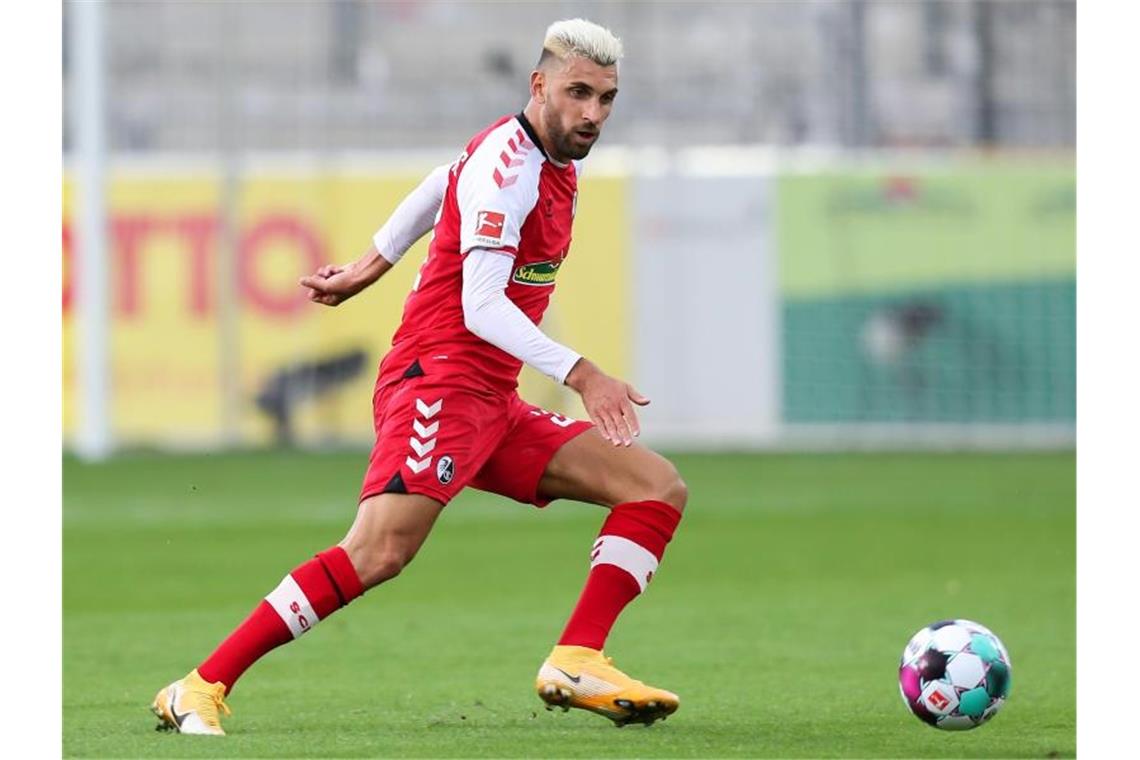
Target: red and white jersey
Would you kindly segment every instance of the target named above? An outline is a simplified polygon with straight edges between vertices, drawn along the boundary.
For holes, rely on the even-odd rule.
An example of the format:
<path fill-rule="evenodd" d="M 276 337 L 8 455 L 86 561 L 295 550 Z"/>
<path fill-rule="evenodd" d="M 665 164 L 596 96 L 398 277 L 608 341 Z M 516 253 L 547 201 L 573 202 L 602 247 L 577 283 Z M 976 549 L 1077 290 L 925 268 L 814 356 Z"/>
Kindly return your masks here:
<path fill-rule="evenodd" d="M 505 294 L 535 325 L 540 322 L 554 288 L 557 273 L 568 254 L 577 195 L 577 162 L 560 166 L 549 160 L 527 119 L 521 114 L 503 117 L 474 137 L 452 167 L 427 257 L 406 300 L 401 323 L 393 338 L 393 349 L 384 359 L 382 374 L 402 371 L 417 359 L 436 375 L 447 374 L 479 387 L 506 392 L 515 389 L 522 362 L 470 332 L 465 326 L 462 299 L 463 255 L 479 247 L 515 259 Z"/>

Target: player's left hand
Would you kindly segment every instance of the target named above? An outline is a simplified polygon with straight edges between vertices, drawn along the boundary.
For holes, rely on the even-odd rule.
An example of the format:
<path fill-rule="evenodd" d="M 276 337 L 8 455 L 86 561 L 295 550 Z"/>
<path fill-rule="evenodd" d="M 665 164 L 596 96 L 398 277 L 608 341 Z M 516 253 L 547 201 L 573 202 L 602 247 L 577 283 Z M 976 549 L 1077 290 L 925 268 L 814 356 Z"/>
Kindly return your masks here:
<path fill-rule="evenodd" d="M 644 406 L 650 402 L 629 383 L 607 375 L 587 360 L 582 358 L 566 378 L 566 384 L 578 391 L 582 399 L 583 405 L 604 438 L 616 445 L 629 446 L 640 433 L 640 427 L 633 405 Z"/>

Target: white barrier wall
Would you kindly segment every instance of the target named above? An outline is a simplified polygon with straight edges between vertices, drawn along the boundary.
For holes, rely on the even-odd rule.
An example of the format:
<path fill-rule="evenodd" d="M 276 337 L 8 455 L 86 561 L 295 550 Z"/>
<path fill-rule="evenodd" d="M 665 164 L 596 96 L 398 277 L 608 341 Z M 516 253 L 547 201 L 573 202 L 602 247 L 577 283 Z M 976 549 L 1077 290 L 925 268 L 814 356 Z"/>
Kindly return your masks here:
<path fill-rule="evenodd" d="M 753 445 L 770 440 L 778 434 L 780 393 L 779 318 L 776 263 L 770 237 L 773 195 L 768 180 L 756 177 L 705 177 L 686 174 L 634 178 L 632 206 L 633 367 L 637 385 L 653 402 L 644 413 L 646 440 L 662 446 Z"/>

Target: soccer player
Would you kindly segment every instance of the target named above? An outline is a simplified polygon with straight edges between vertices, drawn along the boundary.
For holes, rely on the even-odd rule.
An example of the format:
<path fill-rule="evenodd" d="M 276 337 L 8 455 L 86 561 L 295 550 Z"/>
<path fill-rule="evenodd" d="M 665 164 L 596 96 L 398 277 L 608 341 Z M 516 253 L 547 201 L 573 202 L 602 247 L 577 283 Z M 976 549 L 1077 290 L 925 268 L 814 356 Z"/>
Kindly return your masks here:
<path fill-rule="evenodd" d="M 152 706 L 163 727 L 184 733 L 223 734 L 218 711 L 230 713 L 223 700 L 246 669 L 272 649 L 293 640 L 373 587 L 397 576 L 413 558 L 446 504 L 467 485 L 541 507 L 561 497 L 597 504 L 610 509 L 590 552 L 590 571 L 561 637 L 537 673 L 536 690 L 548 706 L 584 708 L 623 724 L 663 719 L 679 707 L 677 695 L 626 676 L 602 653 L 606 637 L 621 612 L 650 582 L 679 522 L 688 494 L 673 464 L 633 440 L 640 430 L 634 407 L 649 402 L 628 383 L 608 375 L 584 357 L 549 338 L 537 327 L 569 250 L 581 163 L 599 136 L 616 99 L 621 43 L 609 30 L 580 19 L 558 21 L 548 28 L 538 63 L 530 78 L 530 99 L 522 113 L 501 118 L 474 137 L 453 165 L 435 170 L 398 207 L 362 258 L 346 266 L 326 266 L 300 281 L 314 302 L 334 307 L 376 281 L 434 224 L 434 235 L 388 352 L 381 362 L 373 400 L 375 439 L 354 522 L 344 539 L 292 570 L 218 647 L 190 673 L 159 691 Z M 517 377 L 524 362 L 578 392 L 591 421 L 572 420 L 526 403 L 517 394 Z"/>

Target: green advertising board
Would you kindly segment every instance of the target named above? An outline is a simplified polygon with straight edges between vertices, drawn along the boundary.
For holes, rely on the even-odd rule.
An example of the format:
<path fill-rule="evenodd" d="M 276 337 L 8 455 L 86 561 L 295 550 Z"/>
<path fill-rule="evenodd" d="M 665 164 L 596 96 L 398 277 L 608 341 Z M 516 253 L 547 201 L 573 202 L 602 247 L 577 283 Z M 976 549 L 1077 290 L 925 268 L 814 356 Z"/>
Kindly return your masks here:
<path fill-rule="evenodd" d="M 782 299 L 783 418 L 792 423 L 966 422 L 973 423 L 1072 422 L 1075 418 L 1075 175 L 1072 166 L 981 165 L 904 171 L 864 171 L 783 177 L 779 180 L 776 217 Z"/>

